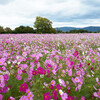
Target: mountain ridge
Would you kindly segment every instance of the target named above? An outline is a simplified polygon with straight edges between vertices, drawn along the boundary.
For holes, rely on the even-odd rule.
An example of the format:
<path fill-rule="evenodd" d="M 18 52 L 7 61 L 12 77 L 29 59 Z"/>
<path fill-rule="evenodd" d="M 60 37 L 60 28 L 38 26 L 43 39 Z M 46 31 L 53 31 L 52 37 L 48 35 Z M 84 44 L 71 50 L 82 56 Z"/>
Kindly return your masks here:
<path fill-rule="evenodd" d="M 59 29 L 64 32 L 69 32 L 70 30 L 74 30 L 74 29 L 78 30 L 81 29 L 93 32 L 97 32 L 100 31 L 100 26 L 90 26 L 81 28 L 73 27 L 57 27 L 54 29 L 58 30 Z"/>

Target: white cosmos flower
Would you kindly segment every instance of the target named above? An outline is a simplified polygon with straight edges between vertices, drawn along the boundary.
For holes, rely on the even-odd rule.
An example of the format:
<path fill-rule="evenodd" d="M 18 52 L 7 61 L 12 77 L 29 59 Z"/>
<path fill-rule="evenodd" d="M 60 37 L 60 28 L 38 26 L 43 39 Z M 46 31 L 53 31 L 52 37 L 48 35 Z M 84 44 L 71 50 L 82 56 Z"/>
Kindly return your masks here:
<path fill-rule="evenodd" d="M 44 78 L 44 74 L 39 76 L 41 77 L 39 78 Z"/>
<path fill-rule="evenodd" d="M 84 55 L 84 52 L 81 53 Z"/>
<path fill-rule="evenodd" d="M 60 84 L 62 84 L 62 80 L 60 79 L 58 80 Z"/>
<path fill-rule="evenodd" d="M 21 57 L 17 56 L 17 58 L 16 56 L 17 60 Z"/>
<path fill-rule="evenodd" d="M 16 63 L 19 65 L 20 63 L 21 62 Z"/>
<path fill-rule="evenodd" d="M 12 62 L 8 61 L 8 65 L 9 64 Z"/>
<path fill-rule="evenodd" d="M 100 52 L 100 47 L 98 49 Z"/>
<path fill-rule="evenodd" d="M 59 93 L 61 96 L 63 93 L 63 92 L 60 88 Z"/>

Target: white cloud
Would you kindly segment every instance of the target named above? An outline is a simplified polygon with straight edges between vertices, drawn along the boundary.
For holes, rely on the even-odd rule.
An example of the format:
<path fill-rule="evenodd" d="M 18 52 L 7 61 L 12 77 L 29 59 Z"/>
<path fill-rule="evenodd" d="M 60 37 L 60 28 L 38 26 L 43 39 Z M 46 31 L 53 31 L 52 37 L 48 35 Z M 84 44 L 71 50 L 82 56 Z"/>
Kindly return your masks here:
<path fill-rule="evenodd" d="M 36 16 L 41 16 L 51 19 L 49 20 L 53 19 L 53 25 L 54 27 L 63 26 L 73 26 L 78 27 L 87 26 L 91 24 L 94 25 L 100 25 L 100 24 L 95 18 L 89 19 L 88 16 L 89 13 L 92 13 L 92 11 L 96 11 L 97 9 L 96 7 L 94 10 L 94 4 L 93 6 L 88 3 L 87 1 L 92 2 L 89 0 L 56 0 L 23 0 L 5 0 L 7 1 L 6 4 L 0 0 L 0 25 L 5 26 L 5 27 L 8 26 L 12 28 L 13 28 L 20 25 L 31 25 L 31 27 L 34 23 Z M 86 22 L 88 23 L 84 23 L 84 21 Z M 99 0 L 95 0 L 97 1 Z"/>

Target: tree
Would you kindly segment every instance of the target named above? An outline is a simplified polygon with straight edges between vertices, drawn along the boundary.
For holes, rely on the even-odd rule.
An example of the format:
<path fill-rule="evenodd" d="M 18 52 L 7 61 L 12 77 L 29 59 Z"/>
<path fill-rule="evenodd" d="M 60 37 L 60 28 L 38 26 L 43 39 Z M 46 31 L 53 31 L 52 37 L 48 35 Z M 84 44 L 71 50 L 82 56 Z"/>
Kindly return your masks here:
<path fill-rule="evenodd" d="M 8 27 L 7 27 L 4 29 L 5 33 L 12 33 L 12 30 Z"/>
<path fill-rule="evenodd" d="M 20 27 L 16 27 L 14 31 L 14 33 L 35 33 L 35 30 L 32 28 L 28 26 L 18 26 Z"/>
<path fill-rule="evenodd" d="M 4 33 L 4 30 L 2 26 L 0 26 L 0 33 Z"/>
<path fill-rule="evenodd" d="M 50 31 L 52 28 L 52 23 L 49 19 L 38 16 L 37 15 L 36 20 L 34 23 L 34 27 L 36 28 L 37 33 L 50 33 Z"/>
<path fill-rule="evenodd" d="M 25 27 L 24 28 L 24 32 L 27 33 L 35 33 L 35 30 L 31 27 L 27 26 Z"/>
<path fill-rule="evenodd" d="M 64 32 L 60 29 L 57 29 L 56 32 L 58 33 L 62 33 Z"/>

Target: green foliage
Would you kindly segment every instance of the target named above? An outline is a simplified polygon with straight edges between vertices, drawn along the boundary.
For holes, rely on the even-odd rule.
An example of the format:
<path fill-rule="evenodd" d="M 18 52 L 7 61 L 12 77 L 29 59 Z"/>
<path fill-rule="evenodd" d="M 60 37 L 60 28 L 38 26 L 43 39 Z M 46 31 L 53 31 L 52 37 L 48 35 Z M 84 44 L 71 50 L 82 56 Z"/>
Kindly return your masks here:
<path fill-rule="evenodd" d="M 79 30 L 73 29 L 75 30 L 70 30 L 69 33 L 91 33 L 91 32 L 86 30 L 80 29 Z"/>
<path fill-rule="evenodd" d="M 0 26 L 0 33 L 4 33 L 4 30 L 2 26 Z"/>
<path fill-rule="evenodd" d="M 12 33 L 12 32 L 11 28 L 7 27 L 4 29 L 5 33 Z"/>
<path fill-rule="evenodd" d="M 34 27 L 36 28 L 37 33 L 52 33 L 53 29 L 52 28 L 52 23 L 49 19 L 38 16 L 37 15 L 36 20 L 34 23 Z"/>
<path fill-rule="evenodd" d="M 59 29 L 57 29 L 56 32 L 59 33 L 63 33 L 63 31 Z"/>
<path fill-rule="evenodd" d="M 26 26 L 18 26 L 20 27 L 16 27 L 14 31 L 14 33 L 35 33 L 35 30 L 32 28 L 28 26 L 24 27 Z"/>

